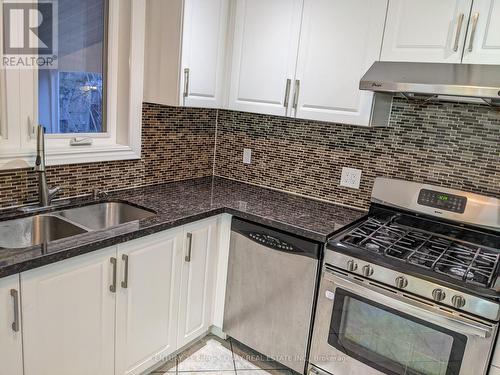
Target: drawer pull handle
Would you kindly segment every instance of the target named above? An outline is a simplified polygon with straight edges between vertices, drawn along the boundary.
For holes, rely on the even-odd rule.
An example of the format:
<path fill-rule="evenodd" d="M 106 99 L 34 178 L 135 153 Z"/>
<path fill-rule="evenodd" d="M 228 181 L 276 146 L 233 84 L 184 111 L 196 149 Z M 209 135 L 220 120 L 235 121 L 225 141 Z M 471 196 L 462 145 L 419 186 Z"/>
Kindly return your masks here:
<path fill-rule="evenodd" d="M 471 33 L 470 36 L 469 45 L 469 49 L 468 47 L 469 52 L 473 52 L 474 45 L 474 41 L 477 27 L 479 17 L 479 13 L 475 13 L 473 16 Z"/>
<path fill-rule="evenodd" d="M 115 257 L 111 257 L 113 258 L 110 258 L 110 262 L 112 265 L 113 266 L 112 283 L 109 288 L 109 289 L 112 293 L 116 293 L 116 289 L 117 273 L 117 260 Z"/>
<path fill-rule="evenodd" d="M 285 108 L 288 108 L 289 104 L 289 100 L 291 87 L 291 79 L 287 79 L 286 84 L 285 94 L 284 105 Z"/>
<path fill-rule="evenodd" d="M 188 97 L 189 93 L 189 84 L 190 74 L 190 70 L 189 68 L 185 68 L 184 71 L 184 89 L 183 96 L 184 98 Z"/>
<path fill-rule="evenodd" d="M 14 319 L 14 320 L 12 324 L 12 330 L 15 332 L 19 332 L 20 328 L 19 315 L 19 293 L 16 289 L 12 289 L 11 288 L 10 293 L 13 299 Z"/>
<path fill-rule="evenodd" d="M 295 88 L 293 104 L 293 109 L 297 110 L 298 106 L 298 102 L 300 93 L 300 80 L 296 80 L 295 83 Z"/>
<path fill-rule="evenodd" d="M 185 256 L 185 260 L 186 262 L 190 262 L 191 261 L 192 249 L 192 233 L 187 233 L 187 255 Z"/>
<path fill-rule="evenodd" d="M 464 18 L 464 14 L 462 13 L 461 13 L 458 18 L 456 33 L 455 37 L 455 41 L 453 51 L 456 52 L 458 51 L 462 27 Z"/>
<path fill-rule="evenodd" d="M 122 288 L 126 289 L 127 287 L 128 289 L 129 268 L 129 259 L 128 255 L 123 254 L 122 257 L 122 259 L 124 263 L 124 279 L 121 283 Z"/>

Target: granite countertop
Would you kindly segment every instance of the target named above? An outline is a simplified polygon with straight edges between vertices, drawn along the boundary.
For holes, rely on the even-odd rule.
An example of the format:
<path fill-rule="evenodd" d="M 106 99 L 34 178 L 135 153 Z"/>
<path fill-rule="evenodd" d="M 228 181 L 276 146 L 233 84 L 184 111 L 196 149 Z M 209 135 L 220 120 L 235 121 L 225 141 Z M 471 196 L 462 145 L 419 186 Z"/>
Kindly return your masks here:
<path fill-rule="evenodd" d="M 222 213 L 226 213 L 319 242 L 325 242 L 330 235 L 367 214 L 365 211 L 345 207 L 217 177 L 209 177 L 138 188 L 111 193 L 108 200 L 123 201 L 157 211 L 156 216 L 105 230 L 91 232 L 41 245 L 23 249 L 0 249 L 0 278 L 110 246 Z M 0 213 L 0 221 L 8 218 L 8 212 Z M 92 203 L 90 200 L 78 201 L 78 205 Z"/>

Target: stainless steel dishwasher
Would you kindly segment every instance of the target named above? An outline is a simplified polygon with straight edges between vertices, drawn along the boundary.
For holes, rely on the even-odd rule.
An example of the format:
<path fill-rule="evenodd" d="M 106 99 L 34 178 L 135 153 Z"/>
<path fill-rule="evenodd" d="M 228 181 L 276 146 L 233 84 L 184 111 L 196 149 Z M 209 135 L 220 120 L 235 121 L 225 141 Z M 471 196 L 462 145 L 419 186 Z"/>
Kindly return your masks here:
<path fill-rule="evenodd" d="M 233 219 L 230 245 L 229 264 L 223 330 L 231 337 L 260 353 L 269 357 L 300 373 L 304 373 L 309 341 L 319 263 L 320 244 L 238 219 Z"/>

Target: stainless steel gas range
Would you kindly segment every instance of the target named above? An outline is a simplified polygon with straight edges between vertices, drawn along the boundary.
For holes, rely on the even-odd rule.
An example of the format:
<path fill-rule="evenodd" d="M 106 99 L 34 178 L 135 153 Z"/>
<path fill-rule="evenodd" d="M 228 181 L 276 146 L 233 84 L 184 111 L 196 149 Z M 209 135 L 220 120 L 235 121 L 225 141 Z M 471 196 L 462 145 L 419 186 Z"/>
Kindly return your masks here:
<path fill-rule="evenodd" d="M 311 348 L 309 374 L 358 375 L 400 374 L 423 375 L 481 375 L 486 374 L 500 319 L 500 286 L 499 269 L 500 247 L 500 200 L 461 191 L 403 181 L 380 178 L 376 180 L 372 195 L 372 205 L 368 215 L 331 239 L 326 247 Z"/>

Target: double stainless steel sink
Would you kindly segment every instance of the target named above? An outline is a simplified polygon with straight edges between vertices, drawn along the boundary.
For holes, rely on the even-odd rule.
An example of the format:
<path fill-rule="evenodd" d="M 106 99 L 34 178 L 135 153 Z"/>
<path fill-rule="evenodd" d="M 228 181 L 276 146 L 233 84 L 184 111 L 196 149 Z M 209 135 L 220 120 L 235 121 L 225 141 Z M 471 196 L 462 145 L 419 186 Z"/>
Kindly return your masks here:
<path fill-rule="evenodd" d="M 154 216 L 154 212 L 125 203 L 117 202 L 105 202 L 44 214 L 23 218 L 5 221 L 0 221 L 0 248 L 18 249 L 51 242 L 55 240 L 66 238 L 92 231 L 101 230 L 117 226 L 122 224 Z"/>
<path fill-rule="evenodd" d="M 64 210 L 56 213 L 61 217 L 91 230 L 100 230 L 120 225 L 125 223 L 150 217 L 156 215 L 153 212 L 124 203 L 114 202 L 108 202 Z"/>

